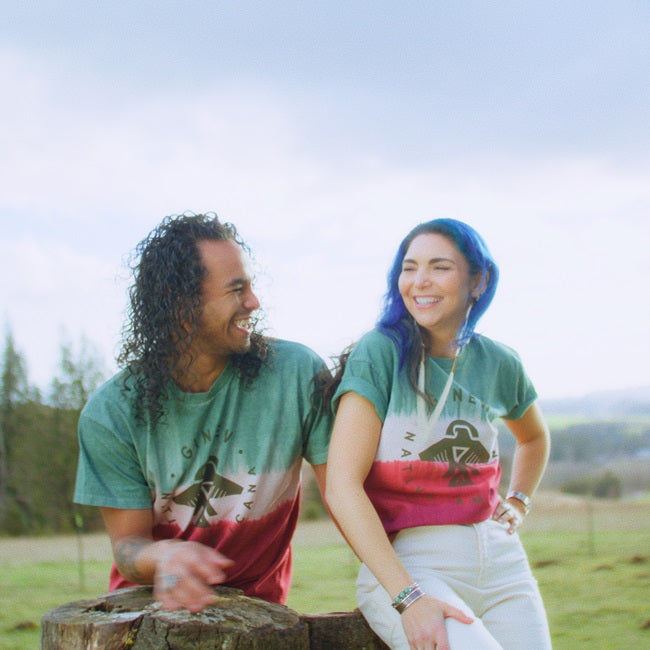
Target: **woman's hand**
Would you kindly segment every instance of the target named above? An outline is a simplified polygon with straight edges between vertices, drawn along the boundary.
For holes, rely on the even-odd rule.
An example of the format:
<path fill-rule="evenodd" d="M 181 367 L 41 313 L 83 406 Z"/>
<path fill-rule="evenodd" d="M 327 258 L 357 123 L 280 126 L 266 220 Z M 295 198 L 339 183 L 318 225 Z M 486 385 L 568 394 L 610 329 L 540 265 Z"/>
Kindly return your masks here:
<path fill-rule="evenodd" d="M 526 507 L 517 499 L 512 498 L 504 501 L 500 501 L 493 514 L 492 519 L 508 526 L 507 532 L 512 535 L 521 525 L 526 514 Z"/>
<path fill-rule="evenodd" d="M 472 623 L 473 619 L 464 614 L 461 610 L 445 602 L 428 595 L 424 595 L 414 602 L 401 614 L 402 624 L 409 643 L 409 647 L 414 650 L 450 650 L 444 619 L 451 617 L 462 623 L 468 624 Z"/>

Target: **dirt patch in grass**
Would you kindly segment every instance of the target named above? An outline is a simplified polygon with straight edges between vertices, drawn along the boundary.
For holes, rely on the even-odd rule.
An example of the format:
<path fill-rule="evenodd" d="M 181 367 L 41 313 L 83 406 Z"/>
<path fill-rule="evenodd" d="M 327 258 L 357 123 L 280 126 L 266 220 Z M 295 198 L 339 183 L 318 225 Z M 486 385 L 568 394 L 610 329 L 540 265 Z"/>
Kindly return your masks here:
<path fill-rule="evenodd" d="M 543 530 L 586 531 L 592 528 L 599 530 L 627 530 L 647 527 L 650 521 L 650 506 L 647 501 L 627 500 L 595 500 L 573 495 L 551 492 L 540 492 L 535 495 L 531 511 L 524 523 L 522 530 L 538 531 Z"/>
<path fill-rule="evenodd" d="M 21 621 L 15 625 L 10 629 L 18 631 L 27 630 L 33 630 L 39 628 L 39 624 L 33 621 Z"/>
<path fill-rule="evenodd" d="M 0 562 L 13 565 L 25 563 L 44 562 L 76 561 L 80 551 L 85 561 L 111 561 L 112 553 L 109 538 L 104 532 L 82 535 L 81 546 L 77 537 L 73 535 L 63 535 L 47 537 L 29 537 L 7 538 L 0 539 Z"/>
<path fill-rule="evenodd" d="M 533 509 L 525 522 L 522 530 L 541 531 L 565 530 L 570 531 L 588 530 L 592 524 L 596 530 L 621 530 L 647 527 L 650 508 L 648 502 L 628 501 L 588 501 L 580 497 L 548 492 L 535 494 Z M 80 545 L 74 535 L 62 536 L 15 538 L 0 538 L 0 563 L 19 564 L 23 562 L 77 560 Z M 294 544 L 315 547 L 346 543 L 330 519 L 315 521 L 300 521 L 294 539 Z M 103 532 L 84 535 L 80 546 L 85 561 L 111 561 L 112 554 L 108 536 Z M 630 562 L 639 564 L 647 562 L 647 555 L 637 555 Z"/>
<path fill-rule="evenodd" d="M 20 565 L 24 563 L 45 562 L 76 561 L 79 553 L 79 542 L 75 535 L 59 535 L 61 536 L 43 537 L 0 538 L 0 564 Z M 342 544 L 346 543 L 331 520 L 300 522 L 293 540 L 295 544 L 315 547 Z M 112 561 L 112 551 L 108 536 L 102 532 L 82 535 L 81 552 L 85 561 Z"/>
<path fill-rule="evenodd" d="M 553 566 L 560 565 L 562 561 L 555 559 L 543 559 L 545 560 L 540 560 L 533 563 L 533 568 L 544 568 L 549 566 Z"/>

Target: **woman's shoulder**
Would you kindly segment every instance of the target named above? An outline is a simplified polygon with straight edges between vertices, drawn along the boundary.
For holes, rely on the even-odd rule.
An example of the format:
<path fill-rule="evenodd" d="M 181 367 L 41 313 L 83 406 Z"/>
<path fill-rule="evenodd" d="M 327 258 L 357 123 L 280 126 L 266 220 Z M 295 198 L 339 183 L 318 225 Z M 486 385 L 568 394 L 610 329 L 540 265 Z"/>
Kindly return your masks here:
<path fill-rule="evenodd" d="M 351 355 L 357 358 L 362 357 L 392 357 L 397 354 L 397 345 L 387 334 L 375 328 L 363 334 L 357 342 L 352 347 Z"/>
<path fill-rule="evenodd" d="M 477 344 L 485 350 L 497 354 L 502 354 L 508 356 L 518 356 L 518 354 L 514 348 L 500 341 L 494 339 L 482 334 L 477 334 L 474 339 L 473 342 Z"/>
<path fill-rule="evenodd" d="M 471 348 L 475 354 L 499 363 L 521 365 L 521 359 L 519 353 L 513 348 L 499 341 L 493 339 L 484 335 L 479 334 L 475 336 L 471 343 Z"/>

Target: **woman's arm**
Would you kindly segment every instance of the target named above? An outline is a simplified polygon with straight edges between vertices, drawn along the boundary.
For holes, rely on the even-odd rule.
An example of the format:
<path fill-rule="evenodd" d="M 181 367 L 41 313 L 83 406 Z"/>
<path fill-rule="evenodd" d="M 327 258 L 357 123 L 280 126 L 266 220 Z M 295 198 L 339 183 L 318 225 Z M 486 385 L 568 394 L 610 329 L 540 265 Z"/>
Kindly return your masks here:
<path fill-rule="evenodd" d="M 327 466 L 326 495 L 327 503 L 343 534 L 353 550 L 366 565 L 392 598 L 414 582 L 412 578 L 397 556 L 387 536 L 376 511 L 364 489 L 364 483 L 372 465 L 376 453 L 382 426 L 373 406 L 369 401 L 355 393 L 347 392 L 340 400 L 331 439 Z M 455 607 L 426 595 L 408 607 L 402 615 L 402 622 L 410 644 L 414 647 L 433 648 L 435 642 L 440 650 L 449 648 L 443 619 L 450 616 L 468 624 L 473 621 Z"/>
<path fill-rule="evenodd" d="M 343 395 L 340 401 L 330 443 L 327 467 L 326 500 L 351 547 L 393 597 L 413 581 L 398 559 L 386 534 L 375 509 L 366 494 L 364 484 L 375 456 L 382 424 L 369 401 L 355 393 L 350 392 Z"/>
<path fill-rule="evenodd" d="M 509 492 L 516 491 L 531 498 L 540 482 L 547 464 L 550 448 L 550 436 L 549 431 L 538 404 L 534 402 L 528 409 L 522 417 L 516 420 L 505 420 L 506 424 L 516 439 L 516 445 L 510 482 Z M 510 509 L 502 512 L 503 504 L 498 507 L 494 518 L 509 523 L 509 532 L 513 532 L 522 522 L 527 510 L 525 505 L 520 499 L 512 497 L 505 502 Z M 510 508 L 515 508 L 514 513 Z"/>

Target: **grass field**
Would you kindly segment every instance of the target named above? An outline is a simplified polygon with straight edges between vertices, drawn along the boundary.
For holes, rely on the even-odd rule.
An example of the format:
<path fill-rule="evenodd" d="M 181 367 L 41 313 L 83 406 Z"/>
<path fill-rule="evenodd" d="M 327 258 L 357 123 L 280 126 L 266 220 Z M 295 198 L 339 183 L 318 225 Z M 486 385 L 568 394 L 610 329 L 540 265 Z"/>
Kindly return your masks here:
<path fill-rule="evenodd" d="M 587 502 L 576 498 L 540 494 L 521 534 L 548 610 L 555 650 L 650 648 L 650 505 L 649 501 L 623 502 Z M 84 558 L 82 576 L 78 568 L 78 540 L 72 537 L 0 539 L 0 649 L 5 650 L 38 649 L 40 636 L 39 622 L 43 613 L 65 603 L 105 593 L 111 551 L 104 534 L 84 536 L 81 546 Z M 295 560 L 294 581 L 288 604 L 294 610 L 307 613 L 351 610 L 355 607 L 353 586 L 358 562 L 329 521 L 301 522 L 294 542 Z"/>

